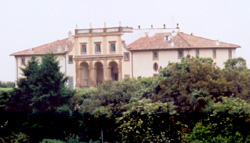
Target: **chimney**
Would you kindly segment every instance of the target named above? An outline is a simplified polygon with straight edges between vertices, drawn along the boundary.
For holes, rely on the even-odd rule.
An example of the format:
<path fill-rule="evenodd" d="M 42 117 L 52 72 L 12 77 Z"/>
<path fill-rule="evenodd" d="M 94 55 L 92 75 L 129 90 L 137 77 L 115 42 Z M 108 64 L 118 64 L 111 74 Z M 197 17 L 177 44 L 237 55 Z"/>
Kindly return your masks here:
<path fill-rule="evenodd" d="M 217 47 L 218 46 L 220 45 L 219 40 L 216 41 L 216 42 Z"/>
<path fill-rule="evenodd" d="M 76 29 L 78 29 L 78 25 L 76 23 Z"/>
<path fill-rule="evenodd" d="M 34 48 L 30 48 L 29 51 L 30 55 L 32 53 L 34 53 Z"/>
<path fill-rule="evenodd" d="M 138 29 L 140 29 L 140 25 L 138 25 Z"/>
<path fill-rule="evenodd" d="M 151 25 L 152 30 L 153 29 L 153 25 Z"/>
<path fill-rule="evenodd" d="M 163 24 L 163 28 L 166 29 L 165 25 L 166 26 L 167 25 Z"/>
<path fill-rule="evenodd" d="M 92 29 L 92 24 L 90 22 L 90 29 Z"/>
<path fill-rule="evenodd" d="M 192 36 L 193 36 L 193 33 L 189 34 Z"/>
<path fill-rule="evenodd" d="M 73 32 L 69 31 L 68 36 L 68 40 L 71 41 L 72 41 L 73 37 L 72 39 L 72 33 Z"/>
<path fill-rule="evenodd" d="M 104 28 L 106 28 L 106 22 L 104 22 Z"/>
<path fill-rule="evenodd" d="M 175 28 L 179 31 L 178 32 L 180 31 L 179 23 L 177 23 L 177 27 Z"/>

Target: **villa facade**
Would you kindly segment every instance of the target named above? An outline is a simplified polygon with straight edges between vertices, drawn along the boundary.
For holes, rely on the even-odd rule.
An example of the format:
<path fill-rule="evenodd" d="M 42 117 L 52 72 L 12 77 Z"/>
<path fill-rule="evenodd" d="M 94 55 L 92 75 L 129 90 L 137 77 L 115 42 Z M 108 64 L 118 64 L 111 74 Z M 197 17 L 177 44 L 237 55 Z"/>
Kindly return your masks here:
<path fill-rule="evenodd" d="M 147 32 L 142 36 L 135 38 L 132 42 L 128 43 L 124 35 L 129 35 L 133 34 L 135 29 L 131 27 L 120 27 L 80 29 L 75 29 L 75 35 L 69 32 L 67 38 L 33 48 L 11 54 L 11 56 L 15 56 L 16 62 L 16 75 L 17 79 L 22 77 L 22 73 L 19 67 L 24 67 L 28 60 L 33 56 L 37 56 L 40 61 L 45 53 L 54 53 L 59 61 L 61 73 L 62 72 L 69 77 L 69 88 L 83 88 L 94 87 L 106 80 L 120 80 L 124 78 L 128 78 L 141 76 L 148 77 L 157 75 L 160 67 L 165 67 L 170 62 L 177 62 L 181 60 L 181 58 L 188 55 L 193 56 L 208 57 L 213 58 L 217 66 L 222 67 L 225 61 L 230 58 L 235 58 L 236 49 L 241 47 L 236 45 L 208 39 L 196 36 L 192 34 L 186 34 L 178 31 L 179 27 L 176 28 L 177 31 L 167 32 L 155 32 L 151 35 Z M 140 28 L 136 30 L 140 32 Z"/>

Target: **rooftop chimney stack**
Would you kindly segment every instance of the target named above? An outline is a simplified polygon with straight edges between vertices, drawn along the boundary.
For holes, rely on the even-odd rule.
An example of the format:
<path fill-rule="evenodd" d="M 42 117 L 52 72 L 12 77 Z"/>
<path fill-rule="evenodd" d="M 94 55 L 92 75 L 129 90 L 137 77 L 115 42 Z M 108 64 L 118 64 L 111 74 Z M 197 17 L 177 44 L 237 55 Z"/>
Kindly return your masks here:
<path fill-rule="evenodd" d="M 151 25 L 151 29 L 153 29 L 153 25 Z"/>
<path fill-rule="evenodd" d="M 76 29 L 78 29 L 78 25 L 76 23 Z"/>
<path fill-rule="evenodd" d="M 121 21 L 119 21 L 119 27 L 121 27 Z"/>
<path fill-rule="evenodd" d="M 106 22 L 104 22 L 104 28 L 106 28 Z"/>
<path fill-rule="evenodd" d="M 217 47 L 218 46 L 220 45 L 219 40 L 216 41 L 216 42 Z"/>
<path fill-rule="evenodd" d="M 166 25 L 164 23 L 163 25 L 164 29 L 166 29 Z"/>
<path fill-rule="evenodd" d="M 90 22 L 90 29 L 92 29 L 92 24 Z"/>
<path fill-rule="evenodd" d="M 69 31 L 68 36 L 68 40 L 71 41 L 72 41 L 73 37 L 72 39 L 72 33 L 73 32 Z"/>
<path fill-rule="evenodd" d="M 177 25 L 176 30 L 177 28 L 179 33 L 180 26 L 179 28 L 179 23 L 177 23 Z"/>
<path fill-rule="evenodd" d="M 140 25 L 138 25 L 138 29 L 140 29 Z"/>

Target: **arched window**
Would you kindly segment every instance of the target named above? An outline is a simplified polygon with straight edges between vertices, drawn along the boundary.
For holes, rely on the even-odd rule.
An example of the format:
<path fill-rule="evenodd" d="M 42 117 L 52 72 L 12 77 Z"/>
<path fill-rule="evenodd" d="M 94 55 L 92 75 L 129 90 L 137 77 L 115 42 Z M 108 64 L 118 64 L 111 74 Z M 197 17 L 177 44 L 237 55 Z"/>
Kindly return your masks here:
<path fill-rule="evenodd" d="M 157 63 L 154 63 L 153 68 L 155 71 L 159 71 L 158 70 L 159 67 Z"/>

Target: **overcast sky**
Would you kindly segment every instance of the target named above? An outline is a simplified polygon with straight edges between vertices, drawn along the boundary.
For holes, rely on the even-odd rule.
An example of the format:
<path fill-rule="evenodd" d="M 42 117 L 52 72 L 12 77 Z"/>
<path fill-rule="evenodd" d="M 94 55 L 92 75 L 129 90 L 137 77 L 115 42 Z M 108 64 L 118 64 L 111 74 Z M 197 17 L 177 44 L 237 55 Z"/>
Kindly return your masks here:
<path fill-rule="evenodd" d="M 242 48 L 236 50 L 237 57 L 241 56 L 247 60 L 248 67 L 250 67 L 250 0 L 162 0 L 0 0 L 0 46 L 1 50 L 0 55 L 0 81 L 13 81 L 16 79 L 15 68 L 15 61 L 14 57 L 8 56 L 12 53 L 41 45 L 60 39 L 66 38 L 69 31 L 73 32 L 77 23 L 78 28 L 89 28 L 90 21 L 93 28 L 103 27 L 105 21 L 107 26 L 118 26 L 121 21 L 122 26 L 130 26 L 136 28 L 139 24 L 143 28 L 149 28 L 151 24 L 155 27 L 162 27 L 163 23 L 168 27 L 172 27 L 174 22 L 174 24 L 179 23 L 182 32 L 187 33 L 192 33 L 195 35 L 234 44 L 241 45 Z"/>

